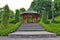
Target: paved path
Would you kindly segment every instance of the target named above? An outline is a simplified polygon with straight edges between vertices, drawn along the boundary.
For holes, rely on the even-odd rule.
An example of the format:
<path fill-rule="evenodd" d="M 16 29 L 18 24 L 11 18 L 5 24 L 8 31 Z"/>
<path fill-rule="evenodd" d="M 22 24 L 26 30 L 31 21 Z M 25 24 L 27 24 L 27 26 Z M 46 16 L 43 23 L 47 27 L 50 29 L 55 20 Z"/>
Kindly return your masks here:
<path fill-rule="evenodd" d="M 52 38 L 17 38 L 5 37 L 1 37 L 0 35 L 0 40 L 60 40 L 60 37 Z"/>
<path fill-rule="evenodd" d="M 31 31 L 46 31 L 38 24 L 22 24 L 17 31 L 22 31 L 20 30 L 24 31 L 28 31 L 26 30 Z"/>

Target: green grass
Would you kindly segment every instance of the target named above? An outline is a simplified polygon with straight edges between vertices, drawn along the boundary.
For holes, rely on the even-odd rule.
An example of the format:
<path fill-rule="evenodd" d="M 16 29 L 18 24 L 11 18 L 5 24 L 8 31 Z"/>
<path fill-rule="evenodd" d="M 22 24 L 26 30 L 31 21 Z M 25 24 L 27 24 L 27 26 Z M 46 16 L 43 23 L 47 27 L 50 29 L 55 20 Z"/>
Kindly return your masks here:
<path fill-rule="evenodd" d="M 56 23 L 57 22 L 60 22 L 60 16 L 59 16 L 55 18 Z"/>
<path fill-rule="evenodd" d="M 7 29 L 1 29 L 3 28 L 1 23 L 0 25 L 0 36 L 4 36 L 8 35 L 8 34 L 13 32 L 16 31 L 19 26 L 20 24 L 21 26 L 21 22 L 15 24 L 11 24 L 10 22 L 9 27 L 5 28 Z"/>
<path fill-rule="evenodd" d="M 40 22 L 40 26 L 41 24 L 44 29 L 45 27 L 45 30 L 53 33 L 56 33 L 56 35 L 60 35 L 60 23 L 54 23 L 55 24 L 52 23 L 46 24 L 42 22 Z M 59 16 L 55 18 L 55 20 L 56 22 L 60 22 L 60 16 Z M 51 21 L 51 20 L 50 19 L 50 21 Z"/>

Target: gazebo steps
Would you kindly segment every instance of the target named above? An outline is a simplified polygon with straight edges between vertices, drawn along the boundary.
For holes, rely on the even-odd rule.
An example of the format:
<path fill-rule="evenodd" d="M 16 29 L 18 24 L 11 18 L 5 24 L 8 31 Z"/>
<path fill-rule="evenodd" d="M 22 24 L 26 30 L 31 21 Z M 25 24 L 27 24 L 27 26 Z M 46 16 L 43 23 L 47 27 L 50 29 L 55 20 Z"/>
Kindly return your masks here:
<path fill-rule="evenodd" d="M 44 31 L 22 31 L 20 32 L 15 32 L 8 35 L 9 37 L 20 38 L 49 38 L 56 37 L 56 34 Z"/>
<path fill-rule="evenodd" d="M 44 27 L 43 29 L 39 24 L 23 24 L 16 30 L 19 31 L 45 31 Z"/>
<path fill-rule="evenodd" d="M 46 31 L 43 29 L 19 29 L 16 31 Z"/>

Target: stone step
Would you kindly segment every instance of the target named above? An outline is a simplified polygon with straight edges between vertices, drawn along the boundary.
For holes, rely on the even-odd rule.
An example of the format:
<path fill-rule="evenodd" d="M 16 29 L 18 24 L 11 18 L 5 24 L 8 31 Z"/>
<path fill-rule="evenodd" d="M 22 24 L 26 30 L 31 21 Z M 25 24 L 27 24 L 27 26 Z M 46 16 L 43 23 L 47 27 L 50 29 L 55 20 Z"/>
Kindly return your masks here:
<path fill-rule="evenodd" d="M 45 29 L 38 24 L 23 24 L 16 30 L 19 31 L 45 31 Z"/>
<path fill-rule="evenodd" d="M 44 31 L 22 31 L 20 32 L 15 32 L 8 35 L 9 37 L 22 38 L 49 38 L 56 37 L 56 34 Z"/>
<path fill-rule="evenodd" d="M 46 31 L 43 29 L 18 29 L 20 30 L 16 30 L 19 31 Z"/>

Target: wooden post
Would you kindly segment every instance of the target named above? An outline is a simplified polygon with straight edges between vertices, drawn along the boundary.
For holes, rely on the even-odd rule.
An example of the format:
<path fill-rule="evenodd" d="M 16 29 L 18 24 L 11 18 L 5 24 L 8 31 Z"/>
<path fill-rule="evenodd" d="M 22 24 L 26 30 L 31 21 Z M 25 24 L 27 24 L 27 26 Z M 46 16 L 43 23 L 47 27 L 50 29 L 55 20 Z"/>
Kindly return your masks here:
<path fill-rule="evenodd" d="M 33 17 L 33 23 L 35 23 L 35 19 Z"/>
<path fill-rule="evenodd" d="M 35 24 L 36 22 L 36 17 L 35 19 Z"/>
<path fill-rule="evenodd" d="M 35 18 L 33 18 L 33 22 L 35 23 Z"/>
<path fill-rule="evenodd" d="M 36 24 L 38 22 L 38 18 L 36 18 Z"/>
<path fill-rule="evenodd" d="M 24 23 L 24 17 L 22 15 L 22 23 Z"/>
<path fill-rule="evenodd" d="M 26 25 L 27 23 L 27 17 L 26 19 Z"/>

